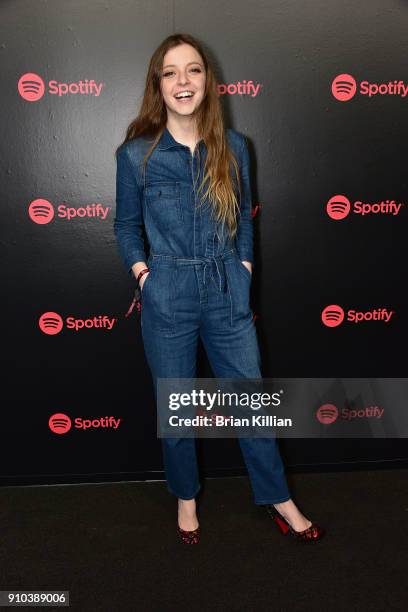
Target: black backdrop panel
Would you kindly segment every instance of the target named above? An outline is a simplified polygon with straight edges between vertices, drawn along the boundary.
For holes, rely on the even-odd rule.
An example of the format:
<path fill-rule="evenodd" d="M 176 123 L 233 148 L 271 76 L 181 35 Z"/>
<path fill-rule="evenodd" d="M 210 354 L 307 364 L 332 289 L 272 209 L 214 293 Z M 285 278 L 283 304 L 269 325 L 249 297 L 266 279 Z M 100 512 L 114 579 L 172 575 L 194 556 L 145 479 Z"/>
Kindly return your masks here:
<path fill-rule="evenodd" d="M 9 0 L 1 3 L 2 119 L 1 157 L 3 174 L 2 223 L 3 298 L 2 335 L 3 404 L 1 450 L 3 482 L 66 480 L 135 477 L 162 478 L 161 442 L 156 438 L 155 411 L 150 375 L 144 355 L 138 318 L 126 315 L 134 285 L 118 256 L 113 231 L 115 204 L 115 150 L 140 105 L 148 62 L 155 47 L 171 32 L 186 31 L 202 39 L 214 60 L 227 124 L 249 138 L 256 242 L 256 267 L 251 294 L 263 360 L 264 377 L 405 377 L 407 337 L 405 275 L 408 188 L 405 167 L 407 98 L 390 92 L 369 97 L 360 92 L 361 83 L 385 84 L 408 80 L 405 45 L 408 22 L 408 3 L 397 0 L 372 0 L 359 3 L 344 0 L 227 2 L 149 1 L 30 2 Z M 368 462 L 398 465 L 408 457 L 406 440 L 298 440 L 280 442 L 286 466 L 320 469 Z M 199 444 L 204 474 L 241 471 L 244 464 L 235 440 L 206 441 Z M 350 214 L 342 220 L 333 220 L 326 212 L 326 203 L 339 193 L 354 202 L 376 203 L 387 200 L 402 203 L 399 213 Z M 322 323 L 321 311 L 331 304 L 364 312 L 382 308 L 395 311 L 389 323 L 381 321 L 348 322 L 331 329 Z M 66 435 L 55 435 L 48 426 L 50 416 L 57 413 L 92 419 L 110 416 L 123 419 L 119 427 L 69 431 Z M 345 103 L 332 94 L 332 81 L 340 74 L 352 75 L 357 84 L 356 94 Z M 23 75 L 34 75 L 34 102 L 21 83 Z M 199 355 L 199 375 L 212 376 L 202 348 Z M 46 312 L 62 330 L 52 335 L 43 323 Z M 41 215 L 54 216 L 42 224 Z"/>

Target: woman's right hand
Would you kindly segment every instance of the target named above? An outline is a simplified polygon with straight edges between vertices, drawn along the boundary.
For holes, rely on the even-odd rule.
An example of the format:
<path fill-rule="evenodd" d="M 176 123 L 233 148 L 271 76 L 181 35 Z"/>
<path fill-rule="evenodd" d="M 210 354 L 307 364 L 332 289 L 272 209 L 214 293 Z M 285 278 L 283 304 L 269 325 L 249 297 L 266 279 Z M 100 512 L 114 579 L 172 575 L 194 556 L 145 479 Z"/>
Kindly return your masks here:
<path fill-rule="evenodd" d="M 144 290 L 143 289 L 143 286 L 145 282 L 146 279 L 150 273 L 151 272 L 146 272 L 141 278 L 139 282 L 140 287 L 140 291 Z"/>

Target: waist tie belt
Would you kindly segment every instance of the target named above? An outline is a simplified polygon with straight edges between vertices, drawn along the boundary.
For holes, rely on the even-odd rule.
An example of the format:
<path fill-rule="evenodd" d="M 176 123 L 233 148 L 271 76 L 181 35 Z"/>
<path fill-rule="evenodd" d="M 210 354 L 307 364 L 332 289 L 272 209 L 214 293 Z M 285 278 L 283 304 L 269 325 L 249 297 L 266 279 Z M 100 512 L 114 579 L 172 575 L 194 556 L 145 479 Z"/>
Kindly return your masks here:
<path fill-rule="evenodd" d="M 207 257 L 201 256 L 191 259 L 177 258 L 177 265 L 203 265 L 203 282 L 206 286 L 209 277 L 208 275 L 211 271 L 215 271 L 217 280 L 216 281 L 217 287 L 220 292 L 225 292 L 227 283 L 226 282 L 226 274 L 225 270 L 224 259 L 222 255 L 218 256 L 213 256 Z"/>
<path fill-rule="evenodd" d="M 156 258 L 173 260 L 177 266 L 180 265 L 188 265 L 192 266 L 199 265 L 203 265 L 203 283 L 207 285 L 207 272 L 214 270 L 216 271 L 217 279 L 217 287 L 220 292 L 225 292 L 227 284 L 224 260 L 225 257 L 235 252 L 234 248 L 220 255 L 214 256 L 200 256 L 193 258 L 186 258 L 156 254 L 152 254 L 153 259 Z M 129 316 L 131 313 L 135 304 L 137 304 L 139 313 L 141 309 L 140 294 L 139 286 L 136 287 L 134 299 L 125 317 Z"/>

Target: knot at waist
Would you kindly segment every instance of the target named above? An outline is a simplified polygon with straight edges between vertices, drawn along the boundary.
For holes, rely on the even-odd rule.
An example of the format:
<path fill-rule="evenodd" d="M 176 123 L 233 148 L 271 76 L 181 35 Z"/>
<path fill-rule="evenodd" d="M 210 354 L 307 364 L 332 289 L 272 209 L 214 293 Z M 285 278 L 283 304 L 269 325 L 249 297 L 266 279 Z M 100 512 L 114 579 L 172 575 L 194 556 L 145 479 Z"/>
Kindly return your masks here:
<path fill-rule="evenodd" d="M 207 284 L 212 273 L 217 287 L 220 292 L 226 292 L 227 280 L 224 260 L 229 257 L 234 253 L 234 248 L 221 254 L 216 256 L 199 256 L 192 258 L 178 257 L 156 254 L 152 255 L 154 259 L 163 259 L 172 261 L 177 266 L 203 266 L 203 283 Z"/>

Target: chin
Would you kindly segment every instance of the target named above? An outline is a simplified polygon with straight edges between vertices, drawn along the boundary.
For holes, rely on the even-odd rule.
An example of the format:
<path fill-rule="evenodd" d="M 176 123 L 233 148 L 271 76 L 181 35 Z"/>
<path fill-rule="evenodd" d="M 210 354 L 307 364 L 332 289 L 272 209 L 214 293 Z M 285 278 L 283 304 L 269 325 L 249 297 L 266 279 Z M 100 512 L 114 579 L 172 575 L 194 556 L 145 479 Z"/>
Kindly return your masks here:
<path fill-rule="evenodd" d="M 189 109 L 171 108 L 172 112 L 176 114 L 184 116 L 191 115 L 196 111 L 196 107 Z"/>

